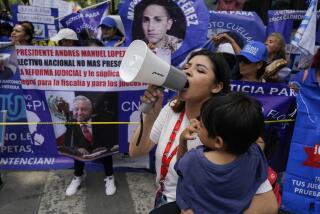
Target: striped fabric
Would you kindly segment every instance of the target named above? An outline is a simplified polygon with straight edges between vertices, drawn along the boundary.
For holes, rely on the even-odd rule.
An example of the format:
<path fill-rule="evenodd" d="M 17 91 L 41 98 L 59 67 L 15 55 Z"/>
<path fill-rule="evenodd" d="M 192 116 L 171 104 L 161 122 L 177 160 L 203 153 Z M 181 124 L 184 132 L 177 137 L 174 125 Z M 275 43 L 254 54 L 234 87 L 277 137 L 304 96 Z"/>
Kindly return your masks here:
<path fill-rule="evenodd" d="M 292 45 L 296 47 L 305 55 L 314 55 L 315 53 L 315 49 L 316 29 L 316 24 L 317 6 L 318 0 L 311 0 L 307 11 L 297 31 L 294 36 L 293 40 L 291 42 Z"/>

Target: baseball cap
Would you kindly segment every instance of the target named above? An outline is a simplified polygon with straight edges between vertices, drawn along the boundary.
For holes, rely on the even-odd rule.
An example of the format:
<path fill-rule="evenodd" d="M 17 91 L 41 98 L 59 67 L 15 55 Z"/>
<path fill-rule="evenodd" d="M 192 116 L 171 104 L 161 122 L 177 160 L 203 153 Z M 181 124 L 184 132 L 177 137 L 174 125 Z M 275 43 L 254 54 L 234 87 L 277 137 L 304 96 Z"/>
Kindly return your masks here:
<path fill-rule="evenodd" d="M 264 43 L 257 41 L 254 41 L 247 43 L 242 50 L 241 50 L 239 55 L 237 56 L 242 56 L 246 58 L 251 62 L 254 63 L 262 61 L 267 61 L 267 57 L 268 53 L 266 46 L 265 47 Z"/>
<path fill-rule="evenodd" d="M 100 25 L 99 26 L 99 27 L 104 26 L 112 28 L 117 27 L 117 25 L 114 19 L 109 17 L 105 17 L 102 21 Z"/>
<path fill-rule="evenodd" d="M 219 53 L 225 53 L 233 55 L 235 55 L 234 49 L 233 48 L 231 44 L 229 43 L 220 43 L 217 48 L 216 52 Z"/>
<path fill-rule="evenodd" d="M 50 38 L 50 40 L 58 42 L 59 41 L 63 39 L 72 40 L 78 40 L 78 38 L 76 32 L 69 28 L 64 28 L 60 30 L 59 30 L 58 34 L 57 34 L 54 36 Z"/>

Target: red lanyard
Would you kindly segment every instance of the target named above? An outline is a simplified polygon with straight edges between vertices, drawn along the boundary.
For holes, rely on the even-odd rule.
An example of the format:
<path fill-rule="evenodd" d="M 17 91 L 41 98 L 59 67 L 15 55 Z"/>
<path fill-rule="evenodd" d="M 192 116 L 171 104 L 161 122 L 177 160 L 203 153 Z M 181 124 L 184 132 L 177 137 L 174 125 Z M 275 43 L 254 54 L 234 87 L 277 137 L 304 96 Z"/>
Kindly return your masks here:
<path fill-rule="evenodd" d="M 165 149 L 162 157 L 162 161 L 160 175 L 160 185 L 162 192 L 164 188 L 163 182 L 164 183 L 166 175 L 167 175 L 170 163 L 173 157 L 176 155 L 177 151 L 177 145 L 176 147 L 168 157 L 168 154 L 176 137 L 176 133 L 179 131 L 184 115 L 184 111 L 182 111 L 179 116 L 178 120 L 177 120 L 173 130 L 171 134 L 168 142 Z"/>

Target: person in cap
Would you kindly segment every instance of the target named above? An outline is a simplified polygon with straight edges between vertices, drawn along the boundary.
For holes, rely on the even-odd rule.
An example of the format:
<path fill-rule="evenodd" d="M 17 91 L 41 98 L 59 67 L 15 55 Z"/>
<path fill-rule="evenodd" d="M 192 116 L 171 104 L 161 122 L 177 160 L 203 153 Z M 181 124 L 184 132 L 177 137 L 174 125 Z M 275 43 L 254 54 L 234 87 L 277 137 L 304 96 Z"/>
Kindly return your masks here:
<path fill-rule="evenodd" d="M 57 42 L 59 46 L 78 46 L 78 45 L 79 40 L 75 31 L 69 28 L 64 28 L 59 30 L 58 34 L 57 34 L 49 39 L 56 42 Z"/>
<path fill-rule="evenodd" d="M 124 45 L 125 37 L 121 31 L 118 28 L 116 21 L 112 18 L 107 16 L 107 17 L 104 18 L 99 26 L 100 28 L 101 26 L 102 36 L 102 40 L 104 44 L 104 46 L 109 47 L 120 47 Z"/>
<path fill-rule="evenodd" d="M 238 58 L 239 66 L 239 70 L 235 75 L 234 79 L 245 81 L 254 82 L 265 82 L 265 81 L 262 77 L 263 74 L 265 70 L 266 60 L 267 62 L 268 52 L 266 46 L 261 42 L 257 41 L 253 41 L 246 44 L 237 57 Z"/>

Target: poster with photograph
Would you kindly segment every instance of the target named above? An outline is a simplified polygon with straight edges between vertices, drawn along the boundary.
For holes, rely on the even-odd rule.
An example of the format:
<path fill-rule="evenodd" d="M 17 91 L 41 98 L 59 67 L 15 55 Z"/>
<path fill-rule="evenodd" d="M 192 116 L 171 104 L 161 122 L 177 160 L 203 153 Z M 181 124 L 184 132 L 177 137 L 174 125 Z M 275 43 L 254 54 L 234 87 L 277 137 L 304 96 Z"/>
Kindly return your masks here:
<path fill-rule="evenodd" d="M 190 0 L 186 1 L 170 0 L 126 0 L 119 9 L 119 14 L 121 17 L 125 28 L 127 40 L 125 41 L 129 44 L 136 39 L 142 40 L 149 44 L 154 48 L 154 52 L 160 57 L 166 61 L 174 65 L 178 65 L 192 49 L 198 48 L 205 43 L 208 28 L 209 14 L 206 6 L 203 0 Z"/>

